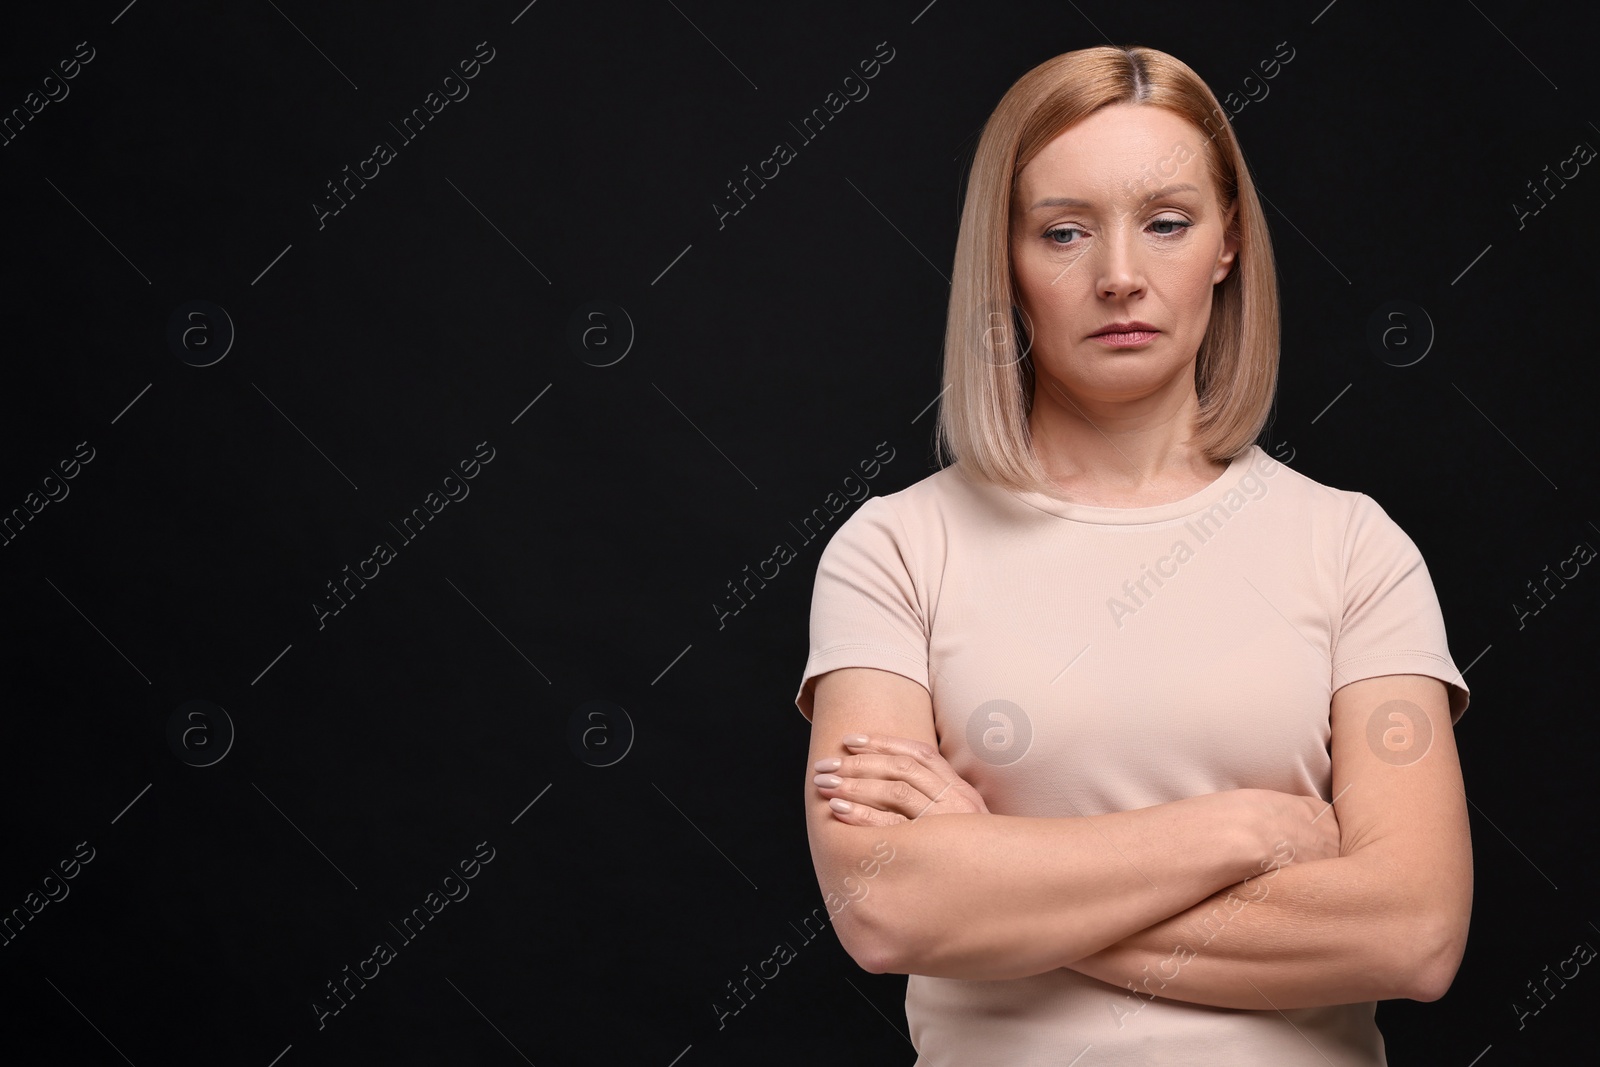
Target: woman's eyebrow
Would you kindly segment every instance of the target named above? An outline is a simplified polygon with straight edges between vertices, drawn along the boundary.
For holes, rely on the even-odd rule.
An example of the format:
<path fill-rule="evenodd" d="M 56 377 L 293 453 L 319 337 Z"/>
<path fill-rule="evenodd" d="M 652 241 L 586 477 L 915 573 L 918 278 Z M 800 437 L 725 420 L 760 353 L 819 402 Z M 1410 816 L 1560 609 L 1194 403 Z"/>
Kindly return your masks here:
<path fill-rule="evenodd" d="M 1049 207 L 1065 207 L 1087 209 L 1095 206 L 1090 202 L 1082 199 L 1066 197 L 1053 197 L 1039 200 L 1029 208 L 1030 212 Z M 1184 191 L 1199 192 L 1198 186 L 1187 183 L 1180 183 L 1162 187 L 1147 194 L 1140 202 L 1145 202 L 1162 196 Z"/>

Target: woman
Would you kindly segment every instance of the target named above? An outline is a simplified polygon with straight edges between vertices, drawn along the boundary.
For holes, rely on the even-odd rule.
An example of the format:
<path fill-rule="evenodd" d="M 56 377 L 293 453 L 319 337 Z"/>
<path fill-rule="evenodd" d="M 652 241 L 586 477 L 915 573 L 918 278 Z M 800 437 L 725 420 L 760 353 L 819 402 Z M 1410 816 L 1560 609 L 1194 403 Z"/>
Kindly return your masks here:
<path fill-rule="evenodd" d="M 1468 704 L 1428 571 L 1414 543 L 1369 496 L 1322 485 L 1276 462 L 1254 444 L 1273 400 L 1278 346 L 1277 294 L 1266 225 L 1232 130 L 1211 92 L 1186 64 L 1152 49 L 1099 47 L 1060 55 L 1027 73 L 1003 98 L 981 135 L 961 221 L 947 333 L 939 440 L 955 462 L 899 492 L 867 500 L 833 536 L 819 560 L 811 617 L 811 651 L 795 704 L 813 725 L 806 811 L 813 859 L 841 943 L 867 971 L 908 974 L 906 1009 L 918 1065 L 1045 1064 L 1163 1064 L 1384 1065 L 1375 1001 L 1442 997 L 1462 958 L 1471 900 L 1470 842 L 1452 726 Z"/>

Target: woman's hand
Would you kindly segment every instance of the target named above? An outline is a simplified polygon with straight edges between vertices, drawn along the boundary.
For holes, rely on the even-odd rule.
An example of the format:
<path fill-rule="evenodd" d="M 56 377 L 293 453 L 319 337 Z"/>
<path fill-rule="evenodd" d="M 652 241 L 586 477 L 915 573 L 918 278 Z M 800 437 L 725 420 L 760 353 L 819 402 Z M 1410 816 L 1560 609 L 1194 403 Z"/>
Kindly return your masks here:
<path fill-rule="evenodd" d="M 834 815 L 842 822 L 858 825 L 889 825 L 917 819 L 925 814 L 984 813 L 989 812 L 978 790 L 955 773 L 933 744 L 889 735 L 848 735 L 843 744 L 853 754 L 816 761 L 814 784 L 820 793 L 829 798 Z"/>
<path fill-rule="evenodd" d="M 1263 836 L 1263 843 L 1281 857 L 1287 852 L 1284 862 L 1304 862 L 1338 857 L 1341 853 L 1341 836 L 1338 820 L 1333 807 L 1319 797 L 1294 795 L 1269 789 L 1245 789 L 1250 804 L 1257 816 L 1257 825 Z"/>

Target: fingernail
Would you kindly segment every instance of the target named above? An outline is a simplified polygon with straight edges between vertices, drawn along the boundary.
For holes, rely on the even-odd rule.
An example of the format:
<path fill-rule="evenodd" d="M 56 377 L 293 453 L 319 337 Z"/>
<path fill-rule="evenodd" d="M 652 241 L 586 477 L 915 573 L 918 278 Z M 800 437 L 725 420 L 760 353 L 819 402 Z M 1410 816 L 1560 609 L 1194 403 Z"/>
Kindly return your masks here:
<path fill-rule="evenodd" d="M 843 813 L 847 813 L 852 810 L 852 806 L 850 802 L 837 798 L 831 798 L 829 802 L 831 807 L 836 811 Z"/>
<path fill-rule="evenodd" d="M 866 745 L 868 740 L 867 735 L 855 734 L 843 736 L 842 743 L 848 747 L 858 747 Z"/>
<path fill-rule="evenodd" d="M 839 769 L 842 764 L 841 758 L 835 757 L 819 760 L 814 763 L 814 770 L 821 772 L 824 771 L 831 771 Z"/>
<path fill-rule="evenodd" d="M 842 779 L 838 776 L 831 774 L 819 774 L 814 776 L 814 784 L 820 787 L 827 788 L 836 788 L 842 784 Z"/>

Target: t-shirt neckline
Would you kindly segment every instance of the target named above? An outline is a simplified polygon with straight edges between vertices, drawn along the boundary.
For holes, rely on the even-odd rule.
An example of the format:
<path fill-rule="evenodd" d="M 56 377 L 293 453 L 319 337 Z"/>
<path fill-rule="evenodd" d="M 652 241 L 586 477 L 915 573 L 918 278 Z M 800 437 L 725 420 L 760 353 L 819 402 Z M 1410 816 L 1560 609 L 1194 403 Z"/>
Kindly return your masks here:
<path fill-rule="evenodd" d="M 1204 510 L 1236 486 L 1254 462 L 1264 454 L 1258 445 L 1252 444 L 1232 460 L 1224 471 L 1208 485 L 1187 497 L 1160 504 L 1128 508 L 1089 505 L 1065 500 L 1037 491 L 1005 490 L 1008 494 L 1038 510 L 1065 519 L 1092 524 L 1131 525 L 1159 522 L 1191 516 Z"/>

